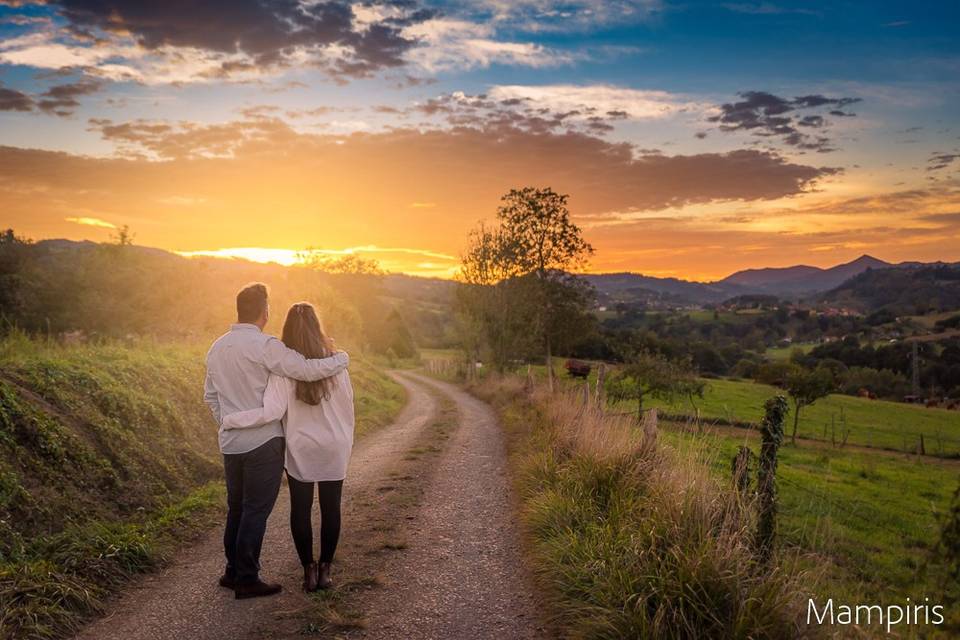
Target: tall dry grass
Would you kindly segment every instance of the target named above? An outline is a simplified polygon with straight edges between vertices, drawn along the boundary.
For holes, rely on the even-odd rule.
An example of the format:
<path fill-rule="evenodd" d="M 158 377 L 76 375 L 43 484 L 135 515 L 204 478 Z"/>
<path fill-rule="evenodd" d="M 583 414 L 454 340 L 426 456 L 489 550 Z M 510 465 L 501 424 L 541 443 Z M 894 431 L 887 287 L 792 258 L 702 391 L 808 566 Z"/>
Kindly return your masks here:
<path fill-rule="evenodd" d="M 752 546 L 753 506 L 739 497 L 736 490 L 711 476 L 703 448 L 676 449 L 643 434 L 631 418 L 605 415 L 599 408 L 585 404 L 582 393 L 549 393 L 542 389 L 528 391 L 519 379 L 486 380 L 473 390 L 498 406 L 509 438 L 511 459 L 522 497 L 522 513 L 529 535 L 537 573 L 552 601 L 557 624 L 566 636 L 579 638 L 791 638 L 815 635 L 804 623 L 808 575 L 795 570 L 791 558 L 780 558 L 768 567 L 757 562 Z"/>

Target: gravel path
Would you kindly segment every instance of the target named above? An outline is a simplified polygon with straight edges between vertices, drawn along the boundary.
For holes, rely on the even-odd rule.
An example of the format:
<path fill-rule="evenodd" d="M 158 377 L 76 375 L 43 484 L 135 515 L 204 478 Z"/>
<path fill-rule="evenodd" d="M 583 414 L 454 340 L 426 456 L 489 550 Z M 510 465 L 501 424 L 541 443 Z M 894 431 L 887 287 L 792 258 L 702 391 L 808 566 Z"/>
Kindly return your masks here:
<path fill-rule="evenodd" d="M 422 506 L 408 533 L 409 547 L 382 575 L 387 588 L 372 593 L 364 604 L 369 627 L 354 634 L 358 637 L 374 639 L 430 639 L 434 638 L 497 639 L 521 639 L 547 636 L 541 622 L 529 575 L 523 562 L 513 509 L 502 433 L 490 407 L 454 386 L 414 374 L 407 374 L 411 379 L 440 391 L 456 403 L 460 416 L 460 425 L 445 449 L 423 498 Z"/>
<path fill-rule="evenodd" d="M 408 403 L 394 423 L 357 443 L 344 490 L 344 528 L 338 562 L 350 563 L 354 553 L 373 553 L 360 532 L 370 529 L 370 499 L 391 477 L 415 443 L 422 442 L 438 413 L 437 393 L 456 403 L 459 423 L 436 457 L 424 458 L 422 498 L 397 525 L 408 545 L 403 550 L 377 557 L 379 587 L 351 595 L 366 616 L 367 628 L 330 634 L 360 638 L 470 638 L 522 639 L 547 636 L 541 624 L 530 581 L 522 561 L 511 500 L 501 431 L 490 408 L 454 386 L 407 372 L 392 375 L 408 392 Z M 164 571 L 140 579 L 109 605 L 109 614 L 86 627 L 77 640 L 212 640 L 297 637 L 311 601 L 299 590 L 301 574 L 288 528 L 289 500 L 284 486 L 270 520 L 261 558 L 265 579 L 281 581 L 285 591 L 278 597 L 236 601 L 231 592 L 216 586 L 223 565 L 220 529 L 180 553 Z"/>
<path fill-rule="evenodd" d="M 289 498 L 287 488 L 283 486 L 268 525 L 261 558 L 264 579 L 282 582 L 285 592 L 275 597 L 236 601 L 231 591 L 219 587 L 216 582 L 223 570 L 222 530 L 217 529 L 201 542 L 184 550 L 164 571 L 144 577 L 109 605 L 109 614 L 87 626 L 77 638 L 83 640 L 234 640 L 247 637 L 274 637 L 277 630 L 276 612 L 302 609 L 305 600 L 300 588 L 302 573 L 289 531 Z M 408 403 L 395 422 L 358 442 L 354 449 L 348 478 L 344 485 L 344 504 L 349 505 L 352 495 L 381 481 L 381 473 L 387 462 L 400 457 L 436 412 L 436 400 L 420 386 L 396 376 L 408 393 Z"/>

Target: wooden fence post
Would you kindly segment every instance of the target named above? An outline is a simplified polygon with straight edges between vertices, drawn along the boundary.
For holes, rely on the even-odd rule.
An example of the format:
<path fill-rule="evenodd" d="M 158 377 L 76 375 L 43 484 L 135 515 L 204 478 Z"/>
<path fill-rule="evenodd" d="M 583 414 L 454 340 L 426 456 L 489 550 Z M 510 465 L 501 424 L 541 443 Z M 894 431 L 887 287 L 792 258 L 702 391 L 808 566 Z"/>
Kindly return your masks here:
<path fill-rule="evenodd" d="M 645 440 L 654 440 L 657 438 L 658 420 L 658 415 L 656 407 L 646 411 L 643 415 L 642 428 Z"/>
<path fill-rule="evenodd" d="M 782 443 L 784 434 L 783 425 L 788 406 L 786 398 L 780 394 L 767 400 L 765 404 L 765 414 L 761 422 L 761 449 L 758 472 L 759 514 L 756 543 L 760 561 L 766 563 L 770 558 L 774 549 L 777 525 L 777 513 L 778 507 L 776 477 L 778 450 Z"/>
<path fill-rule="evenodd" d="M 606 371 L 606 367 L 605 363 L 599 363 L 597 371 L 597 376 L 595 396 L 595 400 L 598 407 L 603 408 L 604 388 Z"/>

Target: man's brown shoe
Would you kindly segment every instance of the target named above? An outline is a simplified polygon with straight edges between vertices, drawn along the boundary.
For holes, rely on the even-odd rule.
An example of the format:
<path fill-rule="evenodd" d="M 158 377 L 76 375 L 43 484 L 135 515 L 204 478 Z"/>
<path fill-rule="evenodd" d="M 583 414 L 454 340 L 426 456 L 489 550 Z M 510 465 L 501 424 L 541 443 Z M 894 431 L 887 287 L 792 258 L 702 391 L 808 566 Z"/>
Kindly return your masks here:
<path fill-rule="evenodd" d="M 224 588 L 233 589 L 236 587 L 236 578 L 228 573 L 224 573 L 219 579 L 219 585 Z"/>
<path fill-rule="evenodd" d="M 260 580 L 255 581 L 257 582 L 237 584 L 235 588 L 235 599 L 242 599 L 262 597 L 276 595 L 282 591 L 282 586 L 279 584 L 266 583 Z"/>
<path fill-rule="evenodd" d="M 303 590 L 306 592 L 312 592 L 317 589 L 318 581 L 318 567 L 316 562 L 304 566 Z"/>
<path fill-rule="evenodd" d="M 331 563 L 327 562 L 321 562 L 318 566 L 318 575 L 317 588 L 321 590 L 329 589 L 333 587 L 333 583 L 330 576 L 331 570 Z"/>

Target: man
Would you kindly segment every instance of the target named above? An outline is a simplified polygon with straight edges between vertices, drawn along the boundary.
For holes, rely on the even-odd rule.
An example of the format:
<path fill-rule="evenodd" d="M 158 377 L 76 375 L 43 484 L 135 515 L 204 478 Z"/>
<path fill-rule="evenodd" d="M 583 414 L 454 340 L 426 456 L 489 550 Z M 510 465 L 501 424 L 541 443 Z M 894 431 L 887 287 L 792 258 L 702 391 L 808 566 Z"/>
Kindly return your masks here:
<path fill-rule="evenodd" d="M 299 353 L 286 347 L 280 340 L 262 332 L 269 318 L 268 291 L 265 284 L 253 283 L 243 288 L 237 295 L 237 321 L 228 332 L 214 342 L 207 355 L 207 371 L 205 383 L 205 401 L 220 426 L 219 443 L 224 461 L 228 508 L 224 537 L 226 569 L 220 580 L 220 586 L 234 589 L 237 599 L 274 595 L 282 590 L 280 585 L 264 583 L 259 576 L 259 560 L 267 519 L 278 496 L 284 464 L 285 450 L 282 425 L 279 421 L 248 429 L 223 430 L 222 417 L 231 413 L 261 407 L 269 373 L 305 381 L 314 381 L 335 375 L 348 366 L 348 355 L 341 351 L 328 358 L 307 360 Z"/>

